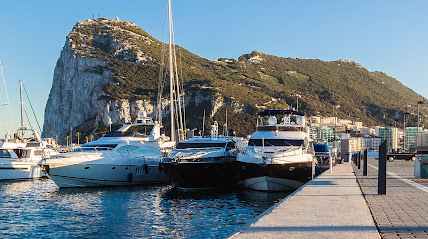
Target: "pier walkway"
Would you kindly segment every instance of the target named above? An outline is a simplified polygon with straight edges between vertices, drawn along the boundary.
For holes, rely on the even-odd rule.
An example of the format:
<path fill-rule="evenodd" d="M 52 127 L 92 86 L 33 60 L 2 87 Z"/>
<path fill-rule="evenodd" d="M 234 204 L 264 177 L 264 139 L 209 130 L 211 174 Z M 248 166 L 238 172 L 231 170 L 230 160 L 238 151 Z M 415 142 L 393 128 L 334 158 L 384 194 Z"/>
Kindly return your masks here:
<path fill-rule="evenodd" d="M 354 167 L 357 178 L 374 218 L 379 231 L 383 238 L 428 238 L 428 179 L 416 179 L 414 176 L 414 161 L 396 160 L 387 163 L 387 180 L 386 195 L 377 195 L 378 175 L 378 160 L 374 158 L 368 158 L 368 176 L 363 176 L 362 165 L 359 171 L 355 165 Z"/>
<path fill-rule="evenodd" d="M 379 234 L 356 179 L 352 166 L 349 164 L 342 164 L 334 167 L 333 175 L 327 171 L 302 187 L 265 212 L 250 223 L 245 226 L 231 237 L 235 239 L 248 238 L 359 238 L 380 238 Z"/>

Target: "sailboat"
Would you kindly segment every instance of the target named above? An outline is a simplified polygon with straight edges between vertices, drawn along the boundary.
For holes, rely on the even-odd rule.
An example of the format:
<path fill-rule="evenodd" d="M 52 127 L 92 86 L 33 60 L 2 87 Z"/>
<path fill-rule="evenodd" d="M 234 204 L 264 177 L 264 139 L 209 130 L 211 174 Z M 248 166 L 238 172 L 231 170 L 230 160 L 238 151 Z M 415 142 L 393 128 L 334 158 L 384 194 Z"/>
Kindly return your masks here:
<path fill-rule="evenodd" d="M 160 183 L 167 183 L 168 179 L 165 173 L 160 170 L 159 165 L 162 158 L 162 153 L 167 154 L 175 145 L 177 140 L 182 138 L 183 117 L 181 117 L 181 108 L 180 89 L 177 76 L 177 70 L 173 64 L 175 60 L 175 48 L 173 45 L 171 7 L 170 1 L 168 1 L 169 23 L 170 32 L 169 41 L 170 98 L 171 128 L 171 136 L 169 141 L 160 134 L 161 124 L 161 98 L 158 98 L 158 113 L 159 121 L 153 121 L 145 112 L 132 123 L 124 126 L 116 131 L 108 133 L 99 139 L 95 141 L 87 143 L 70 153 L 44 160 L 40 164 L 44 171 L 56 184 L 59 188 L 70 187 L 85 187 L 108 186 L 133 185 Z M 176 137 L 175 123 L 175 119 L 178 119 L 178 137 Z M 178 109 L 179 114 L 175 115 L 174 109 Z"/>
<path fill-rule="evenodd" d="M 22 90 L 23 88 L 22 81 L 20 81 L 21 117 L 21 124 L 16 134 L 11 139 L 10 132 L 10 126 L 5 138 L 5 139 L 0 142 L 0 180 L 34 179 L 35 179 L 45 176 L 38 164 L 39 161 L 46 157 L 57 154 L 56 150 L 44 140 L 43 141 L 35 129 L 25 127 L 23 119 L 23 97 Z M 1 62 L 0 63 L 0 68 L 4 85 L 7 104 L 2 104 L 8 106 L 10 120 L 11 118 L 11 112 L 3 70 Z M 31 134 L 31 137 L 27 138 L 25 132 L 30 130 Z"/>

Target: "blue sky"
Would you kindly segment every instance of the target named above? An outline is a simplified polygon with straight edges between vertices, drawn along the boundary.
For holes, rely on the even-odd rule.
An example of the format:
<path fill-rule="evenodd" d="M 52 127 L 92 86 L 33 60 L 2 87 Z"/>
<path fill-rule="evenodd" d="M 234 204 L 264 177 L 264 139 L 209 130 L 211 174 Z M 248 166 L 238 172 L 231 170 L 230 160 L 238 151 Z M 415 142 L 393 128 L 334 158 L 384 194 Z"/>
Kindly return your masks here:
<path fill-rule="evenodd" d="M 316 58 L 328 61 L 342 59 L 356 61 L 371 71 L 382 70 L 425 97 L 428 97 L 428 73 L 426 69 L 428 62 L 428 1 L 398 1 L 390 0 L 380 1 L 306 0 L 292 1 L 218 0 L 214 1 L 202 0 L 172 0 L 176 43 L 196 54 L 209 59 L 215 60 L 222 57 L 235 58 L 255 50 L 278 56 L 300 58 Z M 18 81 L 23 80 L 31 99 L 39 121 L 43 122 L 44 109 L 51 87 L 54 68 L 67 35 L 76 22 L 99 16 L 113 19 L 118 17 L 135 23 L 156 38 L 166 42 L 166 0 L 115 1 L 105 0 L 44 1 L 0 0 L 0 58 L 2 62 L 15 122 L 12 128 L 16 130 L 19 120 L 19 104 Z M 0 105 L 0 138 L 3 138 L 7 122 L 7 110 Z M 1 86 L 0 98 L 4 94 Z"/>

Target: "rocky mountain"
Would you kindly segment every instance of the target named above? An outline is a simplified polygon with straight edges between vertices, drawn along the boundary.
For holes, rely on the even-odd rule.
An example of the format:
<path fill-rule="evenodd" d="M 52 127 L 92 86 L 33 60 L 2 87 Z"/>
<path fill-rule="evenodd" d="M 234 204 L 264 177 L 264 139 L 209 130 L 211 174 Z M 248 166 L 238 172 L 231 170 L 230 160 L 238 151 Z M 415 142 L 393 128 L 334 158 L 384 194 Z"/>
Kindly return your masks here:
<path fill-rule="evenodd" d="M 370 72 L 357 63 L 344 60 L 327 62 L 315 59 L 283 58 L 255 51 L 241 56 L 238 60 L 224 58 L 214 61 L 202 58 L 177 45 L 180 73 L 185 90 L 186 120 L 188 128 L 201 127 L 203 111 L 207 111 L 207 126 L 215 119 L 222 125 L 225 121 L 225 114 L 227 109 L 229 127 L 236 128 L 238 135 L 246 135 L 254 130 L 256 112 L 266 109 L 281 109 L 296 106 L 298 100 L 300 110 L 310 115 L 333 115 L 333 107 L 337 117 L 361 120 L 367 125 L 389 125 L 400 124 L 407 105 L 415 105 L 422 97 L 393 78 L 382 72 Z M 55 68 L 52 87 L 45 110 L 44 132 L 47 137 L 59 136 L 63 138 L 73 128 L 74 132 L 80 131 L 82 135 L 99 134 L 107 130 L 107 124 L 112 123 L 114 127 L 133 121 L 143 110 L 153 117 L 159 80 L 169 77 L 164 73 L 167 46 L 150 35 L 133 23 L 122 21 L 99 18 L 76 23 L 67 38 Z M 165 117 L 164 124 L 168 121 L 168 95 L 162 103 Z"/>

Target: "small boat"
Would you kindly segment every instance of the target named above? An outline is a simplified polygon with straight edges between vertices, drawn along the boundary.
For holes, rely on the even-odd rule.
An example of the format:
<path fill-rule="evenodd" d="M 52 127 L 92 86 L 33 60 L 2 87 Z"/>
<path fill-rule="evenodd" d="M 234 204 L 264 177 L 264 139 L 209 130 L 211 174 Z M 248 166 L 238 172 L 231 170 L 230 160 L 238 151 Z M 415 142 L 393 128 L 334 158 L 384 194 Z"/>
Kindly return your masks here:
<path fill-rule="evenodd" d="M 235 138 L 218 135 L 218 125 L 215 121 L 211 131 L 211 137 L 207 138 L 203 137 L 196 137 L 180 141 L 167 157 L 162 159 L 161 166 L 168 176 L 172 184 L 181 188 L 193 188 L 233 187 L 237 185 L 238 179 L 236 164 L 236 157 L 237 151 L 236 147 L 237 141 Z"/>
<path fill-rule="evenodd" d="M 315 152 L 315 156 L 316 160 L 321 172 L 323 172 L 330 168 L 330 161 L 333 160 L 333 159 L 330 152 L 328 144 L 325 142 L 317 142 L 313 144 Z M 331 162 L 332 166 L 334 165 L 334 162 Z"/>
<path fill-rule="evenodd" d="M 250 189 L 262 191 L 277 191 L 292 190 L 298 188 L 309 180 L 309 175 L 308 170 L 312 165 L 314 154 L 314 149 L 309 134 L 309 128 L 306 124 L 306 119 L 304 113 L 291 110 L 266 110 L 258 113 L 256 132 L 251 135 L 246 149 L 238 153 L 237 158 L 237 162 L 241 179 L 243 180 L 244 186 Z M 267 123 L 264 123 L 264 117 L 268 117 Z"/>
<path fill-rule="evenodd" d="M 165 183 L 169 180 L 166 175 L 158 169 L 160 161 L 162 157 L 162 152 L 170 151 L 175 142 L 167 141 L 165 137 L 160 135 L 160 125 L 152 121 L 152 119 L 144 115 L 136 119 L 134 123 L 126 125 L 116 131 L 110 132 L 106 134 L 98 140 L 84 144 L 79 148 L 67 154 L 63 154 L 47 159 L 42 160 L 40 164 L 43 170 L 56 184 L 59 188 L 70 187 L 87 187 L 106 186 L 135 185 L 157 183 Z"/>
<path fill-rule="evenodd" d="M 45 176 L 38 164 L 42 159 L 57 154 L 55 149 L 45 141 L 40 139 L 39 137 L 35 137 L 35 138 L 23 140 L 19 139 L 7 139 L 3 142 L 0 143 L 0 180 L 35 179 Z M 34 133 L 38 136 L 35 130 Z"/>

